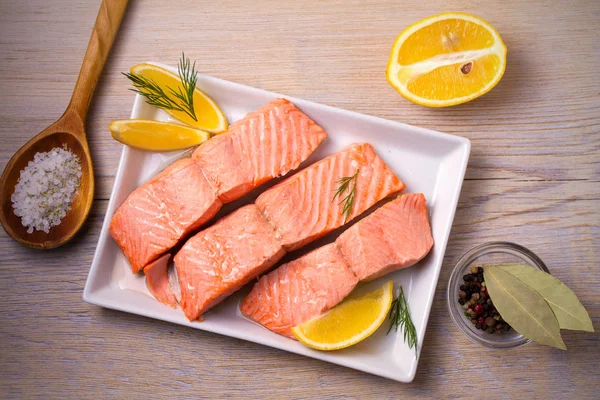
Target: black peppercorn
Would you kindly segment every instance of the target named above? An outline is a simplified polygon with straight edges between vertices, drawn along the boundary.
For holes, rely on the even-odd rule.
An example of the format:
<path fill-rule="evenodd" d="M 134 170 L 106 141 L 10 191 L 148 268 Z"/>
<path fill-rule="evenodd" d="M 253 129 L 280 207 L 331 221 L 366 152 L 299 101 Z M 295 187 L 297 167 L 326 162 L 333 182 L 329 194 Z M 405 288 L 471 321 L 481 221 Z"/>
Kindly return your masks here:
<path fill-rule="evenodd" d="M 482 267 L 472 267 L 469 273 L 463 275 L 463 283 L 460 285 L 458 295 L 458 303 L 464 307 L 464 312 L 467 317 L 477 328 L 489 333 L 503 333 L 510 330 L 510 326 L 503 320 L 494 306 L 486 287 Z"/>

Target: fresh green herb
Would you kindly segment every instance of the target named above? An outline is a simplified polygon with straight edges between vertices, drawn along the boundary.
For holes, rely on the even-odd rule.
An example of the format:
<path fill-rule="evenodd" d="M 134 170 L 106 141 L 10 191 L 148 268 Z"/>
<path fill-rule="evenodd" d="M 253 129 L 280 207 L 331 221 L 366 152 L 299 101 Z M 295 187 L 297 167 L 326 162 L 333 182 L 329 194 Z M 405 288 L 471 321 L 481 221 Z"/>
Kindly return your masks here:
<path fill-rule="evenodd" d="M 147 103 L 162 109 L 184 112 L 196 122 L 197 119 L 194 108 L 193 98 L 197 82 L 197 73 L 195 70 L 195 61 L 192 65 L 189 58 L 186 58 L 184 52 L 178 63 L 178 73 L 182 84 L 177 86 L 176 90 L 167 86 L 165 90 L 153 80 L 138 74 L 122 73 L 133 82 L 134 88 L 131 90 L 145 97 Z"/>
<path fill-rule="evenodd" d="M 340 178 L 337 182 L 339 186 L 338 187 L 332 200 L 332 203 L 338 197 L 341 199 L 338 204 L 343 204 L 342 213 L 345 217 L 344 219 L 344 223 L 347 221 L 351 214 L 355 199 L 357 183 L 357 180 L 360 169 L 357 169 L 354 175 L 348 177 L 344 177 Z M 341 197 L 344 192 L 349 192 L 345 197 Z"/>
<path fill-rule="evenodd" d="M 566 347 L 561 337 L 559 323 L 549 305 L 538 292 L 509 273 L 497 266 L 487 266 L 483 269 L 487 290 L 496 308 L 504 320 L 518 332 L 530 339 L 539 343 L 566 350 Z"/>
<path fill-rule="evenodd" d="M 403 332 L 404 342 L 407 343 L 410 349 L 415 348 L 415 355 L 418 351 L 417 332 L 411 318 L 407 302 L 402 287 L 400 287 L 400 293 L 398 297 L 393 300 L 389 315 L 390 325 L 386 335 L 394 328 L 397 333 L 399 327 Z"/>
<path fill-rule="evenodd" d="M 510 264 L 498 265 L 498 267 L 510 274 L 539 293 L 549 305 L 559 323 L 560 329 L 579 330 L 583 331 L 594 332 L 592 322 L 587 312 L 573 291 L 559 280 L 547 273 L 527 265 Z"/>
<path fill-rule="evenodd" d="M 565 350 L 566 348 L 560 333 L 560 329 L 580 330 L 594 332 L 591 320 L 587 312 L 573 291 L 557 279 L 545 272 L 536 269 L 528 265 L 512 264 L 502 264 L 498 265 L 487 265 L 483 268 L 487 291 L 489 295 L 503 319 L 524 336 L 536 342 Z"/>

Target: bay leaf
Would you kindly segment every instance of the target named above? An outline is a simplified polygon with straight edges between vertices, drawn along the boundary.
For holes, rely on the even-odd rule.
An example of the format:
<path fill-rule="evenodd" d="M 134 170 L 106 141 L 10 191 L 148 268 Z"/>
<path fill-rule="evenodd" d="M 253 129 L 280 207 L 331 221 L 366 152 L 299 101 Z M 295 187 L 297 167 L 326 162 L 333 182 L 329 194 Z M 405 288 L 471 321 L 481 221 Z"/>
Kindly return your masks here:
<path fill-rule="evenodd" d="M 538 292 L 544 298 L 551 308 L 555 315 L 559 323 L 560 329 L 578 330 L 595 332 L 589 315 L 573 291 L 559 280 L 551 275 L 528 265 L 508 264 L 503 264 L 498 267 L 514 276 L 522 282 Z"/>
<path fill-rule="evenodd" d="M 487 291 L 496 308 L 504 320 L 508 323 L 518 332 L 535 342 L 566 350 L 566 347 L 561 338 L 559 324 L 551 308 L 539 293 L 520 281 L 515 277 L 497 266 L 488 266 L 483 268 Z"/>

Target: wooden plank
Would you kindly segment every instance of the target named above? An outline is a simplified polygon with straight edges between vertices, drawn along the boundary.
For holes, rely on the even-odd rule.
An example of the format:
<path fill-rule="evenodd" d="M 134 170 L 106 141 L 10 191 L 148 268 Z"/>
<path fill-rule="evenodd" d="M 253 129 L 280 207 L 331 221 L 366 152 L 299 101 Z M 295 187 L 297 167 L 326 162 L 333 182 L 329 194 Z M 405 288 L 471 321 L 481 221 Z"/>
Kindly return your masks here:
<path fill-rule="evenodd" d="M 600 210 L 600 95 L 597 87 L 600 80 L 600 3 L 594 1 L 493 2 L 423 1 L 396 2 L 351 0 L 342 2 L 224 1 L 207 4 L 187 0 L 171 3 L 156 0 L 132 1 L 92 104 L 87 127 L 96 170 L 97 188 L 92 214 L 83 231 L 71 244 L 43 253 L 22 247 L 0 232 L 0 398 L 119 398 L 176 396 L 214 398 L 246 397 L 257 398 L 426 398 L 469 397 L 595 398 L 600 391 L 596 368 L 600 345 L 597 334 L 564 332 L 568 353 L 532 344 L 513 351 L 490 351 L 472 344 L 450 323 L 445 296 L 449 273 L 462 254 L 475 245 L 492 240 L 510 240 L 526 246 L 542 257 L 552 272 L 575 291 L 600 329 Z M 415 382 L 406 385 L 250 343 L 89 305 L 80 300 L 108 202 L 121 149 L 110 137 L 107 126 L 112 119 L 128 118 L 133 97 L 121 72 L 138 62 L 152 60 L 175 64 L 183 49 L 202 73 L 351 110 L 467 137 L 472 140 L 472 154 L 436 293 Z M 56 119 L 67 105 L 99 6 L 99 1 L 39 0 L 0 2 L 0 168 L 28 138 Z M 500 31 L 509 49 L 507 71 L 499 86 L 482 98 L 465 105 L 440 110 L 426 109 L 403 100 L 384 80 L 385 65 L 395 36 L 412 22 L 444 10 L 460 10 L 484 17 Z"/>

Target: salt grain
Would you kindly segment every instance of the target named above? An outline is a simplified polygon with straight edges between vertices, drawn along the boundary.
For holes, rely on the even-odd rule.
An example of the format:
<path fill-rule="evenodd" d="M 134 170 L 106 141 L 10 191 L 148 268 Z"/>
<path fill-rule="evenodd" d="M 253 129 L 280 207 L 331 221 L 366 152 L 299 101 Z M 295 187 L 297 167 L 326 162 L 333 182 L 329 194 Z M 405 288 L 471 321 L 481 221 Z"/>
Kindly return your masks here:
<path fill-rule="evenodd" d="M 11 197 L 12 205 L 15 215 L 21 218 L 22 225 L 27 228 L 27 233 L 33 233 L 34 229 L 48 233 L 51 227 L 58 225 L 65 216 L 67 211 L 71 209 L 71 203 L 76 192 L 79 187 L 82 170 L 78 157 L 67 149 L 57 147 L 48 152 L 36 153 L 33 160 L 22 170 L 14 192 Z"/>

